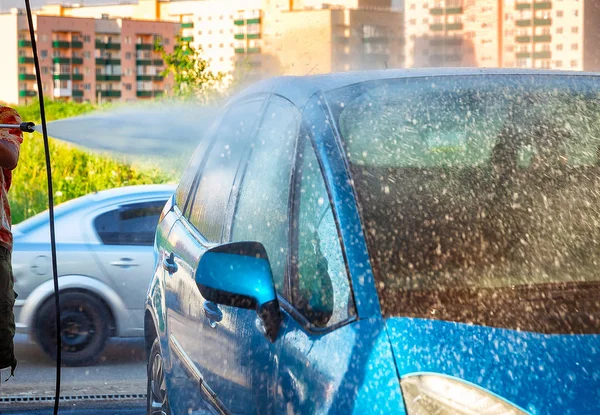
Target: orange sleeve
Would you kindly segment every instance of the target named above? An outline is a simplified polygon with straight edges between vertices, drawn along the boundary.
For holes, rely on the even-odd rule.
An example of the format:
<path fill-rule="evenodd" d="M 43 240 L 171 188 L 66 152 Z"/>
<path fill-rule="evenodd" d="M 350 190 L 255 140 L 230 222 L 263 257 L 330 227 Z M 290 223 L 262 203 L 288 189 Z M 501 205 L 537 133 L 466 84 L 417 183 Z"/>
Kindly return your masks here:
<path fill-rule="evenodd" d="M 22 121 L 17 111 L 9 107 L 0 106 L 0 124 L 20 124 Z M 23 142 L 23 135 L 21 129 L 8 129 L 0 128 L 0 140 L 8 141 L 18 146 Z"/>

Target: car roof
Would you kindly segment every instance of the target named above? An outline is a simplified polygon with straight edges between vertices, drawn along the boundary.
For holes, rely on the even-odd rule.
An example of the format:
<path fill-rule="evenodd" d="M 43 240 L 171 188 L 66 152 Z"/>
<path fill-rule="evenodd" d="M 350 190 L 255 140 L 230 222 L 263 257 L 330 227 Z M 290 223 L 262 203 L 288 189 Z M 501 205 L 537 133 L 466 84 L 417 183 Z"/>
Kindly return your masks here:
<path fill-rule="evenodd" d="M 566 71 L 527 69 L 500 69 L 478 68 L 424 68 L 419 69 L 379 70 L 333 73 L 324 75 L 298 76 L 284 76 L 271 78 L 258 82 L 239 93 L 233 100 L 238 100 L 251 95 L 262 93 L 271 93 L 281 95 L 293 102 L 297 107 L 303 107 L 310 97 L 319 92 L 326 92 L 358 83 L 377 80 L 426 77 L 455 76 L 492 75 L 530 75 L 599 76 L 595 73 Z"/>
<path fill-rule="evenodd" d="M 156 196 L 156 194 L 171 194 L 176 190 L 176 185 L 172 184 L 154 184 L 150 185 L 141 185 L 127 186 L 104 190 L 95 192 L 85 196 L 97 202 L 107 201 L 113 199 L 136 197 Z"/>

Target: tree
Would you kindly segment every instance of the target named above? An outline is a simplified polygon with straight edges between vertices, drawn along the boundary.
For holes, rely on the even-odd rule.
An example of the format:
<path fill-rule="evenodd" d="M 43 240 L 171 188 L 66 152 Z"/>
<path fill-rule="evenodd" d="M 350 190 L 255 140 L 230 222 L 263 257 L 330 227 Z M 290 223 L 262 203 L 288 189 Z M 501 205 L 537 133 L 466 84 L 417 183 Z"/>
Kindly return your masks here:
<path fill-rule="evenodd" d="M 172 53 L 167 53 L 160 42 L 155 43 L 155 50 L 161 53 L 166 67 L 162 74 L 165 77 L 172 73 L 174 77 L 174 96 L 184 99 L 194 99 L 204 103 L 208 102 L 222 94 L 225 87 L 225 82 L 226 74 L 219 72 L 214 72 L 209 69 L 209 62 L 202 55 L 202 49 L 197 49 L 190 45 L 189 41 L 185 41 L 179 36 Z"/>

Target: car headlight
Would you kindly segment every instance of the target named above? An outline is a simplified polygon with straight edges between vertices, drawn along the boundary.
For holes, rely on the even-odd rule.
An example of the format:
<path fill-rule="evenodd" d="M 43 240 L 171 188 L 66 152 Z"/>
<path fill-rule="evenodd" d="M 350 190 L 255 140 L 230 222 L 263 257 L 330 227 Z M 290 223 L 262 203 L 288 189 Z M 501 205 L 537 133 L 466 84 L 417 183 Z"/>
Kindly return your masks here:
<path fill-rule="evenodd" d="M 431 374 L 410 375 L 401 379 L 401 387 L 408 415 L 448 415 L 452 414 L 487 415 L 528 415 L 525 411 L 517 407 L 485 390 L 465 382 L 445 376 Z"/>

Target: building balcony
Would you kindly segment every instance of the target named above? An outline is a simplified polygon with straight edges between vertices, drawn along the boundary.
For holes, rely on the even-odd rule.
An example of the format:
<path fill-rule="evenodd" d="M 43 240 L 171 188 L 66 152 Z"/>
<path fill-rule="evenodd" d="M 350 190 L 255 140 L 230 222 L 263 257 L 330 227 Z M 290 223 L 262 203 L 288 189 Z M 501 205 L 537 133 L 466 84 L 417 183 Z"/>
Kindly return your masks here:
<path fill-rule="evenodd" d="M 549 51 L 539 51 L 533 53 L 533 58 L 536 59 L 550 59 L 551 57 L 551 52 Z"/>
<path fill-rule="evenodd" d="M 550 26 L 552 23 L 552 19 L 550 18 L 545 19 L 543 18 L 535 18 L 533 22 L 534 25 L 537 26 Z"/>
<path fill-rule="evenodd" d="M 539 43 L 546 43 L 551 42 L 552 38 L 551 35 L 538 35 L 533 37 L 534 42 Z"/>
<path fill-rule="evenodd" d="M 109 42 L 105 43 L 105 42 L 96 41 L 95 43 L 95 47 L 96 49 L 107 50 L 119 50 L 122 48 L 121 47 L 120 43 L 115 43 Z"/>
<path fill-rule="evenodd" d="M 236 39 L 243 39 L 245 38 L 245 34 L 243 33 L 237 33 L 239 34 L 235 34 L 234 37 Z"/>
<path fill-rule="evenodd" d="M 71 58 L 69 57 L 62 57 L 58 56 L 53 58 L 53 63 L 56 64 L 70 64 L 71 62 Z"/>
<path fill-rule="evenodd" d="M 33 64 L 34 62 L 34 58 L 32 57 L 27 57 L 21 56 L 18 58 L 18 62 L 22 64 Z"/>
<path fill-rule="evenodd" d="M 152 80 L 155 82 L 160 82 L 164 81 L 164 77 L 161 75 L 155 75 Z"/>
<path fill-rule="evenodd" d="M 532 39 L 531 36 L 526 35 L 524 36 L 517 36 L 515 39 L 516 42 L 519 43 L 530 43 Z"/>
<path fill-rule="evenodd" d="M 434 38 L 430 38 L 429 43 L 429 45 L 433 47 L 440 46 L 458 46 L 462 45 L 463 41 L 463 39 L 458 37 L 454 38 L 447 38 L 443 37 L 438 39 Z"/>
<path fill-rule="evenodd" d="M 62 74 L 53 74 L 53 79 L 56 80 L 71 80 L 71 74 L 69 73 L 64 73 Z"/>
<path fill-rule="evenodd" d="M 530 2 L 519 2 L 515 3 L 515 9 L 518 10 L 527 10 L 531 9 L 532 5 Z"/>
<path fill-rule="evenodd" d="M 136 60 L 136 65 L 141 66 L 147 66 L 152 65 L 152 60 L 148 59 L 140 59 Z"/>
<path fill-rule="evenodd" d="M 96 75 L 96 80 L 99 81 L 107 81 L 111 82 L 116 81 L 120 81 L 121 79 L 121 75 L 115 75 L 99 74 L 101 75 Z"/>
<path fill-rule="evenodd" d="M 153 95 L 153 91 L 143 91 L 139 90 L 136 92 L 136 96 L 139 97 L 152 97 Z"/>
<path fill-rule="evenodd" d="M 71 63 L 75 65 L 82 65 L 83 63 L 83 58 L 75 57 L 74 56 L 71 60 Z"/>
<path fill-rule="evenodd" d="M 245 24 L 245 20 L 243 19 L 237 19 L 235 20 L 234 21 L 234 25 L 240 26 Z"/>
<path fill-rule="evenodd" d="M 261 18 L 251 18 L 246 20 L 246 24 L 260 24 L 261 22 Z"/>
<path fill-rule="evenodd" d="M 162 90 L 155 90 L 154 92 L 154 96 L 156 97 L 160 97 L 160 96 L 164 95 L 164 91 Z"/>
<path fill-rule="evenodd" d="M 193 42 L 194 38 L 193 36 L 186 36 L 181 38 L 181 40 L 184 42 Z"/>
<path fill-rule="evenodd" d="M 122 60 L 118 59 L 98 58 L 97 58 L 96 59 L 96 65 L 120 65 Z"/>
<path fill-rule="evenodd" d="M 431 31 L 443 31 L 444 29 L 444 25 L 440 23 L 441 24 L 432 24 L 429 26 Z"/>
<path fill-rule="evenodd" d="M 33 97 L 37 95 L 37 92 L 32 90 L 20 90 L 19 92 L 19 96 L 22 97 Z"/>
<path fill-rule="evenodd" d="M 260 53 L 261 52 L 261 48 L 259 47 L 255 47 L 253 48 L 249 48 L 247 49 L 247 53 L 252 54 Z"/>
<path fill-rule="evenodd" d="M 97 93 L 102 97 L 121 97 L 121 91 L 117 90 L 98 90 Z"/>
<path fill-rule="evenodd" d="M 194 28 L 194 23 L 192 22 L 185 22 L 181 23 L 181 28 L 184 29 L 190 29 Z"/>
<path fill-rule="evenodd" d="M 71 97 L 72 95 L 72 89 L 70 88 L 54 88 L 53 92 L 53 96 L 56 98 L 65 97 Z"/>
<path fill-rule="evenodd" d="M 261 38 L 261 34 L 259 33 L 249 33 L 251 34 L 247 34 L 246 37 L 248 39 L 259 39 Z"/>
<path fill-rule="evenodd" d="M 32 46 L 32 42 L 28 40 L 19 40 L 18 42 L 18 46 L 21 47 L 30 47 Z"/>
<path fill-rule="evenodd" d="M 18 79 L 21 80 L 34 80 L 36 79 L 36 75 L 34 74 L 30 74 L 20 73 Z"/>
<path fill-rule="evenodd" d="M 532 25 L 532 23 L 531 19 L 518 19 L 520 20 L 515 20 L 515 25 L 518 27 L 528 27 Z"/>
<path fill-rule="evenodd" d="M 137 81 L 151 81 L 152 79 L 152 75 L 137 75 L 136 78 Z"/>
<path fill-rule="evenodd" d="M 533 4 L 533 8 L 536 10 L 547 10 L 552 9 L 552 2 L 547 1 L 545 2 L 537 2 Z"/>
<path fill-rule="evenodd" d="M 517 52 L 516 54 L 516 58 L 519 59 L 524 59 L 531 58 L 531 53 L 529 52 Z"/>
<path fill-rule="evenodd" d="M 53 41 L 52 44 L 53 48 L 58 48 L 65 49 L 70 48 L 71 45 L 70 42 L 66 41 Z"/>
<path fill-rule="evenodd" d="M 446 25 L 446 30 L 462 30 L 463 28 L 463 24 L 461 23 L 450 23 Z"/>
<path fill-rule="evenodd" d="M 430 14 L 434 16 L 440 16 L 445 14 L 447 15 L 451 15 L 462 14 L 463 12 L 463 8 L 459 6 L 457 7 L 449 7 L 445 8 L 445 9 L 440 7 L 432 8 L 430 10 Z"/>
<path fill-rule="evenodd" d="M 71 44 L 71 48 L 74 49 L 82 49 L 83 47 L 83 42 L 79 41 L 72 41 Z"/>
<path fill-rule="evenodd" d="M 161 59 L 157 59 L 153 60 L 152 64 L 156 66 L 162 66 L 164 65 L 164 61 Z"/>
<path fill-rule="evenodd" d="M 83 81 L 83 74 L 72 74 L 72 80 L 75 81 Z"/>
<path fill-rule="evenodd" d="M 245 48 L 235 48 L 234 51 L 237 54 L 241 54 L 245 53 Z"/>
<path fill-rule="evenodd" d="M 72 90 L 72 96 L 75 97 L 83 97 L 84 95 L 84 91 L 82 90 Z"/>
<path fill-rule="evenodd" d="M 434 16 L 440 16 L 444 14 L 444 8 L 440 7 L 434 7 L 429 10 L 430 14 Z"/>
<path fill-rule="evenodd" d="M 139 43 L 141 44 L 136 44 L 136 50 L 154 50 L 155 47 L 154 44 L 148 43 Z"/>

